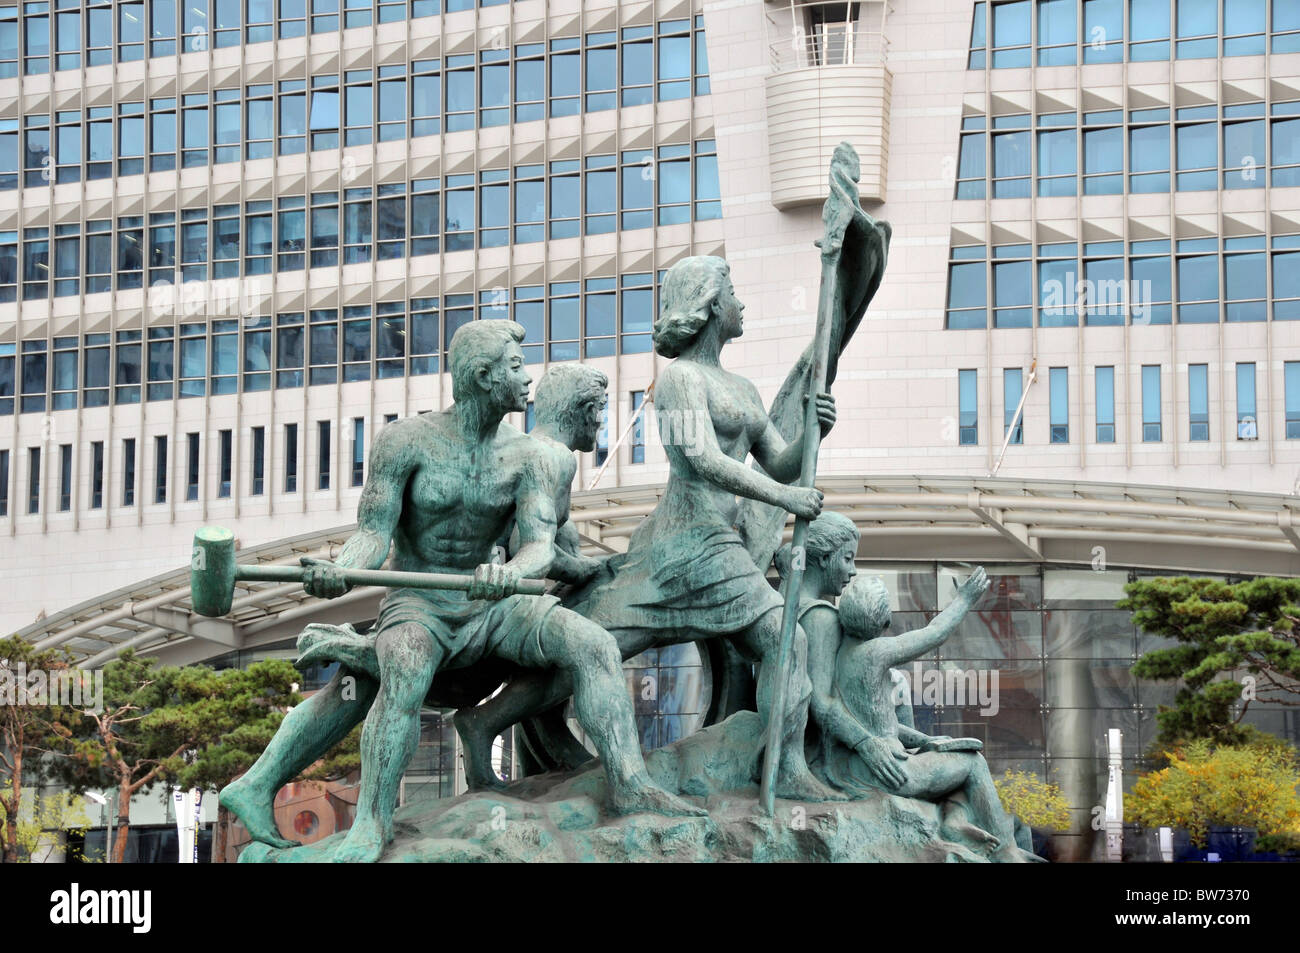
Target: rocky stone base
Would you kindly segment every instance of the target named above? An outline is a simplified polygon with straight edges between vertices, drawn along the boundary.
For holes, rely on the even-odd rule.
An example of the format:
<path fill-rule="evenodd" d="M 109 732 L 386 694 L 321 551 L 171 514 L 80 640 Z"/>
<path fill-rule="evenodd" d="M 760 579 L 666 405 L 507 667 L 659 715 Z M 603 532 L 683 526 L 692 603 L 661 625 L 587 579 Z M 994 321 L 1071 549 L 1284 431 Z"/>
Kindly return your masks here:
<path fill-rule="evenodd" d="M 605 779 L 599 765 L 568 773 L 553 773 L 516 781 L 503 791 L 473 792 L 454 798 L 411 804 L 397 811 L 395 837 L 382 862 L 985 862 L 993 859 L 986 847 L 943 827 L 939 805 L 881 793 L 850 802 L 804 804 L 778 799 L 774 818 L 759 812 L 756 778 L 762 740 L 758 715 L 743 711 L 721 723 L 646 756 L 647 767 L 656 782 L 705 806 L 708 818 L 672 818 L 649 814 L 610 816 L 605 809 Z M 240 862 L 328 862 L 346 832 L 311 845 L 283 850 L 252 843 L 240 854 Z"/>

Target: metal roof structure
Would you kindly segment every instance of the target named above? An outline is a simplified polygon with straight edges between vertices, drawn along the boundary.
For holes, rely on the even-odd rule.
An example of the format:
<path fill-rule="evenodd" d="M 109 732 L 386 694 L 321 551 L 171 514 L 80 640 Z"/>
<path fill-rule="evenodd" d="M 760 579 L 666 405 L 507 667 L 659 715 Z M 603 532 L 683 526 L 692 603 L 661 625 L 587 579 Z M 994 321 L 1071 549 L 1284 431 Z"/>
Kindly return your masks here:
<path fill-rule="evenodd" d="M 848 515 L 862 531 L 859 562 L 984 562 L 1150 569 L 1171 573 L 1300 576 L 1300 496 L 1121 484 L 950 476 L 834 476 L 819 478 L 827 507 Z M 101 667 L 128 647 L 176 665 L 196 662 L 237 649 L 251 649 L 294 637 L 306 623 L 374 619 L 382 590 L 357 589 L 334 601 L 311 598 L 296 584 L 238 582 L 231 614 L 214 620 L 191 611 L 188 565 L 88 601 L 25 627 L 17 634 L 43 648 L 64 646 L 87 668 Z M 638 524 L 652 511 L 664 491 L 662 484 L 574 493 L 570 515 L 591 553 L 621 551 Z M 295 565 L 303 555 L 334 559 L 355 526 L 349 524 L 241 550 L 240 563 Z"/>

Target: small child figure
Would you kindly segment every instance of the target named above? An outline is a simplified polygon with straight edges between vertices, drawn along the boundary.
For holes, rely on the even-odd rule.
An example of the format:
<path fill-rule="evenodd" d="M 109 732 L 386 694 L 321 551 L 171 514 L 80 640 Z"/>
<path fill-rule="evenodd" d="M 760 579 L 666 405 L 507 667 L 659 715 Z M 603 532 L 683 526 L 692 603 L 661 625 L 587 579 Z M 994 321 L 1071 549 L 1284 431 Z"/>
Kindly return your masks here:
<path fill-rule="evenodd" d="M 835 688 L 840 699 L 872 737 L 855 750 L 838 743 L 827 746 L 825 768 L 828 780 L 849 792 L 875 788 L 906 797 L 938 801 L 957 791 L 964 793 L 973 824 L 963 824 L 963 833 L 987 844 L 998 861 L 1038 860 L 1015 845 L 1013 821 L 1002 807 L 978 738 L 930 737 L 900 723 L 896 709 L 895 680 L 891 668 L 915 660 L 945 642 L 989 587 L 984 569 L 977 568 L 960 588 L 954 601 L 925 628 L 895 636 L 882 635 L 891 623 L 888 592 L 879 577 L 857 577 L 847 586 L 838 604 L 840 626 L 844 636 L 837 654 Z M 915 753 L 907 751 L 907 744 L 919 746 Z"/>

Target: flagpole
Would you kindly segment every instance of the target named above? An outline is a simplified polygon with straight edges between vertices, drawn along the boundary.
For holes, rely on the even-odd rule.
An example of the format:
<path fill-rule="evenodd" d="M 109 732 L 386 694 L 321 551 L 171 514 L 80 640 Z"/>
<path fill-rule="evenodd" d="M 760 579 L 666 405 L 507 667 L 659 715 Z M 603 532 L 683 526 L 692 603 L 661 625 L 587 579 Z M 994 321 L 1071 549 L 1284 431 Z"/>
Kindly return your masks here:
<path fill-rule="evenodd" d="M 821 280 L 811 373 L 805 407 L 801 471 L 796 486 L 809 489 L 814 485 L 821 436 L 816 397 L 825 390 L 829 358 L 830 332 L 837 295 L 837 270 L 845 229 L 844 214 L 852 209 L 836 210 L 837 214 L 831 214 L 836 195 L 833 187 L 826 203 L 826 231 L 821 243 Z M 798 620 L 798 604 L 806 557 L 805 543 L 809 520 L 797 516 L 794 526 L 791 567 L 785 581 L 781 636 L 777 662 L 778 673 L 768 714 L 766 747 L 760 789 L 760 807 L 765 815 L 773 816 L 775 808 L 775 784 L 780 760 L 790 666 L 789 662 Z M 801 743 L 803 739 L 791 739 L 795 743 Z"/>

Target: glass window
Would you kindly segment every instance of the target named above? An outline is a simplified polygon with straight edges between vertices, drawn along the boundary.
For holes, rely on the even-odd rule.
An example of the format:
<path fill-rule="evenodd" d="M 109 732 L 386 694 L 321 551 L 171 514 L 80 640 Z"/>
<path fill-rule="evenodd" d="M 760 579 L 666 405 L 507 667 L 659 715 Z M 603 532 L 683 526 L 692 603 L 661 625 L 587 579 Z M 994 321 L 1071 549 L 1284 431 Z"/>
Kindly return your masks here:
<path fill-rule="evenodd" d="M 411 138 L 438 134 L 440 130 L 442 107 L 442 91 L 441 60 L 417 60 L 412 65 L 411 96 Z"/>
<path fill-rule="evenodd" d="M 1027 67 L 1031 65 L 1030 48 L 1031 38 L 1030 5 L 1029 0 L 1016 0 L 1012 2 L 995 4 L 992 9 L 993 23 L 993 57 L 992 64 L 994 68 Z"/>
<path fill-rule="evenodd" d="M 1266 254 L 1261 250 L 1256 252 L 1224 255 L 1224 319 L 1229 322 L 1249 322 L 1266 320 Z M 1262 236 L 1258 247 L 1263 248 Z"/>
<path fill-rule="evenodd" d="M 576 115 L 581 111 L 581 65 L 580 40 L 574 37 L 551 39 L 550 44 L 549 69 L 550 89 L 550 113 L 552 117 Z"/>
<path fill-rule="evenodd" d="M 1300 361 L 1287 361 L 1284 366 L 1285 414 L 1285 435 L 1288 440 L 1300 439 Z"/>
<path fill-rule="evenodd" d="M 1134 126 L 1130 128 L 1130 191 L 1136 193 L 1167 193 L 1170 189 L 1170 141 L 1168 123 L 1148 126 Z"/>
<path fill-rule="evenodd" d="M 473 175 L 453 175 L 447 177 L 447 188 L 444 194 L 445 208 L 445 219 L 444 226 L 446 251 L 471 250 L 475 247 L 475 195 Z"/>
<path fill-rule="evenodd" d="M 365 422 L 364 418 L 353 418 L 351 463 L 350 474 L 350 482 L 352 487 L 361 487 L 364 483 Z"/>
<path fill-rule="evenodd" d="M 1224 122 L 1223 127 L 1223 164 L 1224 168 L 1223 187 L 1229 189 L 1263 188 L 1266 180 L 1260 171 L 1265 164 L 1265 145 L 1266 127 L 1263 118 L 1237 122 Z"/>
<path fill-rule="evenodd" d="M 1170 29 L 1170 0 L 1130 0 L 1130 61 L 1168 60 L 1170 51 L 1169 45 Z"/>
<path fill-rule="evenodd" d="M 1208 364 L 1190 364 L 1188 370 L 1189 420 L 1189 440 L 1193 442 L 1203 442 L 1210 440 L 1208 388 Z"/>
<path fill-rule="evenodd" d="M 1030 131 L 993 133 L 992 138 L 993 164 L 993 198 L 1027 198 L 1030 194 L 1030 174 L 1032 158 Z"/>
<path fill-rule="evenodd" d="M 617 87 L 617 51 L 614 32 L 587 33 L 584 54 L 585 91 L 584 110 L 590 112 L 615 108 L 617 104 L 614 91 Z"/>
<path fill-rule="evenodd" d="M 1038 195 L 1043 196 L 1071 196 L 1076 194 L 1077 154 L 1077 133 L 1075 129 L 1038 130 Z"/>
<path fill-rule="evenodd" d="M 1256 412 L 1256 370 L 1254 362 L 1244 363 L 1238 362 L 1236 368 L 1237 440 L 1258 440 L 1258 430 Z"/>
<path fill-rule="evenodd" d="M 1038 66 L 1076 65 L 1076 32 L 1077 0 L 1038 0 Z"/>
<path fill-rule="evenodd" d="M 68 512 L 71 508 L 72 478 L 72 445 L 64 444 L 59 447 L 60 453 L 59 512 Z"/>
<path fill-rule="evenodd" d="M 475 125 L 475 58 L 473 54 L 447 56 L 445 115 L 447 132 L 472 129 Z"/>
<path fill-rule="evenodd" d="M 104 445 L 102 441 L 92 441 L 91 446 L 91 454 L 90 509 L 100 509 L 103 505 L 104 455 Z"/>
<path fill-rule="evenodd" d="M 1039 261 L 1039 323 L 1041 327 L 1069 327 L 1078 325 L 1078 304 L 1077 297 L 1079 268 L 1077 260 L 1073 257 L 1063 258 L 1052 258 Z M 1069 246 L 1066 250 L 1075 255 L 1077 246 Z"/>
<path fill-rule="evenodd" d="M 231 492 L 233 457 L 233 435 L 231 430 L 222 428 L 219 432 L 219 469 L 218 498 L 230 498 Z"/>
<path fill-rule="evenodd" d="M 125 438 L 123 442 L 123 484 L 122 507 L 129 507 L 135 504 L 136 481 L 136 442 L 134 438 Z"/>
<path fill-rule="evenodd" d="M 614 157 L 610 156 L 587 156 L 584 178 L 585 222 L 584 235 L 611 233 L 616 230 L 617 190 L 617 176 Z"/>
<path fill-rule="evenodd" d="M 1177 187 L 1178 191 L 1213 190 L 1218 189 L 1218 123 L 1196 123 L 1179 125 L 1176 132 L 1177 160 Z"/>
<path fill-rule="evenodd" d="M 575 237 L 579 235 L 581 184 L 579 176 L 579 164 L 577 160 L 551 161 L 549 181 L 549 238 L 554 239 Z"/>
<path fill-rule="evenodd" d="M 257 496 L 263 495 L 264 491 L 265 459 L 265 427 L 261 426 L 251 427 L 252 461 L 250 495 Z"/>
<path fill-rule="evenodd" d="M 484 50 L 480 54 L 479 80 L 480 126 L 486 127 L 508 125 L 511 120 L 510 50 Z"/>
<path fill-rule="evenodd" d="M 331 453 L 330 444 L 330 421 L 318 421 L 318 478 L 317 489 L 326 491 L 330 486 Z"/>
<path fill-rule="evenodd" d="M 1004 439 L 1009 434 L 1009 443 L 1018 445 L 1023 442 L 1023 421 L 1020 415 L 1020 406 L 1023 384 L 1021 368 L 1006 368 L 1003 375 L 1004 391 Z"/>
<path fill-rule="evenodd" d="M 410 201 L 410 255 L 415 256 L 438 253 L 441 227 L 441 216 L 440 179 L 413 180 Z"/>
<path fill-rule="evenodd" d="M 1068 367 L 1054 367 L 1049 369 L 1049 394 L 1050 402 L 1049 413 L 1050 443 L 1057 444 L 1069 443 Z"/>
<path fill-rule="evenodd" d="M 986 30 L 987 3 L 983 0 L 974 4 L 973 8 L 968 69 L 984 69 L 986 64 L 986 49 L 987 45 Z"/>
<path fill-rule="evenodd" d="M 546 74 L 545 45 L 541 43 L 516 45 L 514 64 L 514 122 L 536 121 L 545 118 Z"/>
<path fill-rule="evenodd" d="M 953 260 L 949 266 L 949 277 L 947 327 L 954 329 L 986 328 L 987 324 L 986 297 L 987 265 L 983 260 L 977 261 Z M 979 257 L 983 259 L 984 251 L 982 245 L 953 249 L 953 257 L 970 252 L 978 252 Z"/>
<path fill-rule="evenodd" d="M 1032 326 L 1034 297 L 1033 290 L 1033 262 L 1025 261 L 994 261 L 993 267 L 994 328 L 1027 328 Z"/>
<path fill-rule="evenodd" d="M 1143 442 L 1162 442 L 1161 426 L 1161 386 L 1159 365 L 1143 365 L 1141 372 L 1142 400 Z"/>
<path fill-rule="evenodd" d="M 1097 366 L 1095 370 L 1096 436 L 1097 443 L 1115 443 L 1114 392 L 1114 366 Z"/>
<path fill-rule="evenodd" d="M 238 388 L 239 348 L 238 321 L 212 321 L 210 374 L 212 394 L 235 394 Z"/>
<path fill-rule="evenodd" d="M 168 459 L 168 438 L 164 435 L 157 435 L 154 440 L 155 452 L 155 484 L 154 503 L 165 503 L 167 495 Z"/>
<path fill-rule="evenodd" d="M 1178 319 L 1180 323 L 1217 323 L 1219 319 L 1219 262 L 1217 254 L 1210 255 L 1180 256 L 1177 261 L 1178 277 Z"/>
<path fill-rule="evenodd" d="M 957 172 L 956 199 L 984 199 L 986 192 L 986 134 L 981 132 L 963 134 L 960 139 L 959 158 Z"/>
<path fill-rule="evenodd" d="M 297 491 L 298 430 L 298 424 L 290 423 L 284 426 L 285 442 L 285 468 L 284 493 L 293 493 Z"/>
<path fill-rule="evenodd" d="M 1218 35 L 1217 12 L 1218 0 L 1176 0 L 1177 16 L 1177 59 L 1216 57 L 1218 53 Z"/>
<path fill-rule="evenodd" d="M 978 399 L 977 369 L 960 369 L 958 374 L 959 413 L 958 424 L 959 445 L 978 445 Z"/>
<path fill-rule="evenodd" d="M 187 433 L 187 460 L 186 501 L 195 501 L 199 499 L 200 476 L 200 434 L 196 432 Z"/>
<path fill-rule="evenodd" d="M 339 340 L 338 311 L 331 309 L 315 309 L 310 312 L 310 330 L 309 353 L 310 369 L 309 384 L 335 384 L 338 378 Z"/>
<path fill-rule="evenodd" d="M 1224 56 L 1262 55 L 1266 52 L 1265 37 L 1267 26 L 1267 0 L 1222 0 L 1224 35 L 1222 52 Z"/>
<path fill-rule="evenodd" d="M 41 457 L 41 449 L 34 447 L 28 450 L 28 501 L 27 510 L 28 514 L 38 514 L 40 509 Z"/>

